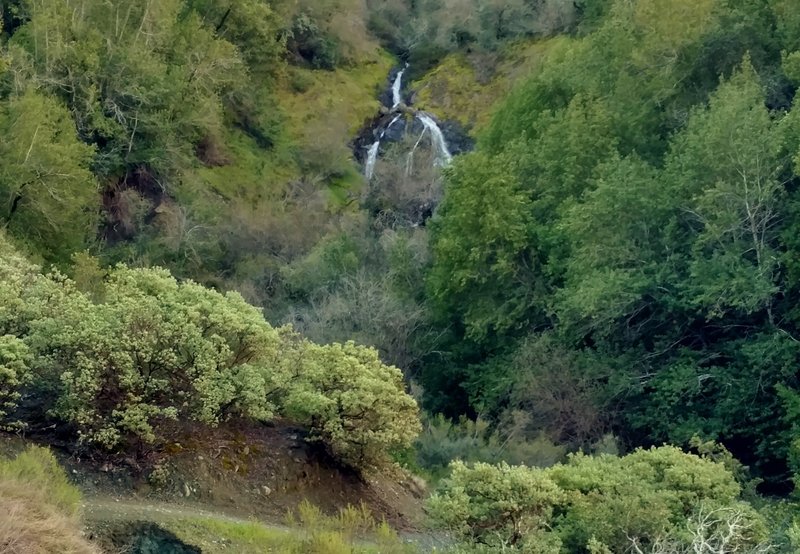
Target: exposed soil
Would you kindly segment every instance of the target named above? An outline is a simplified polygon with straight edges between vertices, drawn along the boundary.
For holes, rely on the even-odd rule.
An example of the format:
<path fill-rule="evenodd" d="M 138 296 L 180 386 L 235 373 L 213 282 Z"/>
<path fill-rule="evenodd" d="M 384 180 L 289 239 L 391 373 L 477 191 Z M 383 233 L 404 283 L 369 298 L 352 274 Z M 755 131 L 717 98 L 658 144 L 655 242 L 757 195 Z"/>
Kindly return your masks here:
<path fill-rule="evenodd" d="M 212 429 L 185 429 L 180 440 L 165 445 L 162 451 L 137 458 L 107 457 L 54 450 L 65 468 L 84 494 L 87 515 L 96 520 L 102 519 L 103 507 L 119 503 L 123 505 L 200 512 L 213 512 L 216 516 L 280 523 L 304 499 L 318 506 L 325 512 L 333 513 L 348 505 L 366 504 L 377 519 L 384 519 L 399 531 L 413 531 L 420 527 L 422 520 L 421 500 L 425 493 L 423 483 L 397 469 L 362 476 L 335 463 L 321 449 L 306 443 L 302 429 L 280 423 L 270 426 L 239 423 Z M 0 453 L 19 450 L 24 442 L 11 436 L 0 434 Z M 36 442 L 50 444 L 56 443 L 39 436 Z"/>

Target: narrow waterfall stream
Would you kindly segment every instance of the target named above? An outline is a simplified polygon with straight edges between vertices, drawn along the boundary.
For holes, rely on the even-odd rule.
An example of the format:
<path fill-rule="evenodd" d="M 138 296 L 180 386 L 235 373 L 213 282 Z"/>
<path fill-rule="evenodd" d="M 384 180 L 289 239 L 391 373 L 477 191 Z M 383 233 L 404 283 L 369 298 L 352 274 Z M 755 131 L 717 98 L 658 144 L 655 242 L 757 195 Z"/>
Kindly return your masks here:
<path fill-rule="evenodd" d="M 371 180 L 374 175 L 375 167 L 381 152 L 381 144 L 386 134 L 396 122 L 408 114 L 413 115 L 413 119 L 419 122 L 423 129 L 408 156 L 406 171 L 409 175 L 412 170 L 414 153 L 424 138 L 429 136 L 434 155 L 434 166 L 443 168 L 451 163 L 453 157 L 446 138 L 434 116 L 429 113 L 406 108 L 402 95 L 403 77 L 408 68 L 408 64 L 398 71 L 391 83 L 391 107 L 385 106 L 395 116 L 387 125 L 374 127 L 372 133 L 375 138 L 374 142 L 363 145 L 367 152 L 364 161 L 364 173 L 367 180 Z"/>
<path fill-rule="evenodd" d="M 369 181 L 372 178 L 377 160 L 381 141 L 387 132 L 402 116 L 402 114 L 397 114 L 393 120 L 389 124 L 381 133 L 379 138 L 369 147 L 367 158 L 365 164 L 365 175 Z"/>
<path fill-rule="evenodd" d="M 402 101 L 401 91 L 402 89 L 402 79 L 405 72 L 408 66 L 406 63 L 406 67 L 398 72 L 396 76 L 392 85 L 392 99 L 393 103 L 392 108 L 393 110 L 397 109 L 400 105 Z"/>

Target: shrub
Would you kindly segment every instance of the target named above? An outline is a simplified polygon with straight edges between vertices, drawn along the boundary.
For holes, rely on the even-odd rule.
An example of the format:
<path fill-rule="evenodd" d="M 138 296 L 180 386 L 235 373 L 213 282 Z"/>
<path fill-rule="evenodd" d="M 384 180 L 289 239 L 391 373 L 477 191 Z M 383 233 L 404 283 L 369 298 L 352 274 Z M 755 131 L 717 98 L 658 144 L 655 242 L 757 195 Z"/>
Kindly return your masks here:
<path fill-rule="evenodd" d="M 190 282 L 179 283 L 164 270 L 135 270 L 121 266 L 111 272 L 105 285 L 103 303 L 93 303 L 84 295 L 75 291 L 70 280 L 60 279 L 63 295 L 58 309 L 33 323 L 29 342 L 35 346 L 41 372 L 58 376 L 62 392 L 54 413 L 77 427 L 83 440 L 111 448 L 138 442 L 154 443 L 164 438 L 163 422 L 182 418 L 213 425 L 230 416 L 241 416 L 261 420 L 271 419 L 275 408 L 266 397 L 279 380 L 276 361 L 279 347 L 279 333 L 265 322 L 260 312 L 234 293 L 223 295 Z"/>
<path fill-rule="evenodd" d="M 308 427 L 312 438 L 323 441 L 335 457 L 357 468 L 385 462 L 389 450 L 410 445 L 419 431 L 418 407 L 414 399 L 403 391 L 403 377 L 400 369 L 382 364 L 375 349 L 359 346 L 352 342 L 320 346 L 304 341 L 298 341 L 295 346 L 295 353 L 285 357 L 289 375 L 289 384 L 282 402 L 284 413 L 292 419 Z"/>
<path fill-rule="evenodd" d="M 535 543 L 541 547 L 538 552 L 555 554 L 559 552 L 559 540 L 546 530 L 555 508 L 565 501 L 565 495 L 542 469 L 513 466 L 503 463 L 495 466 L 479 462 L 471 467 L 458 460 L 451 465 L 452 475 L 443 484 L 441 491 L 433 495 L 429 501 L 429 512 L 436 523 L 455 532 L 457 536 L 496 548 L 515 548 L 530 552 Z"/>
<path fill-rule="evenodd" d="M 451 475 L 429 502 L 429 513 L 438 525 L 452 530 L 470 542 L 528 552 L 583 552 L 587 549 L 598 554 L 613 552 L 663 553 L 708 552 L 713 550 L 691 550 L 705 540 L 708 545 L 729 545 L 713 552 L 764 552 L 767 534 L 764 519 L 750 506 L 739 500 L 740 488 L 734 477 L 723 464 L 685 453 L 674 447 L 666 446 L 647 450 L 638 450 L 624 457 L 574 455 L 565 463 L 542 469 L 519 466 L 453 463 Z"/>
<path fill-rule="evenodd" d="M 49 554 L 55 552 L 66 554 L 90 554 L 98 552 L 81 537 L 77 519 L 80 502 L 80 495 L 77 489 L 69 483 L 64 472 L 48 449 L 32 447 L 11 460 L 0 460 L 0 505 L 4 511 L 0 521 L 0 554 Z"/>
<path fill-rule="evenodd" d="M 304 257 L 282 267 L 281 272 L 283 277 L 292 293 L 298 296 L 308 296 L 314 293 L 331 288 L 336 282 L 355 272 L 359 264 L 359 253 L 358 246 L 355 241 L 344 235 L 325 237 Z"/>
<path fill-rule="evenodd" d="M 339 58 L 338 43 L 334 38 L 326 35 L 309 14 L 302 13 L 295 17 L 290 34 L 289 48 L 316 69 L 324 69 L 331 70 L 335 69 Z"/>
<path fill-rule="evenodd" d="M 417 403 L 404 391 L 403 375 L 397 368 L 383 364 L 374 350 L 350 343 L 320 346 L 299 338 L 287 329 L 276 329 L 266 322 L 260 310 L 247 304 L 238 293 L 222 294 L 189 281 L 179 282 L 162 269 L 132 269 L 122 265 L 104 272 L 79 256 L 80 266 L 75 272 L 87 292 L 81 292 L 73 281 L 57 273 L 45 276 L 13 256 L 0 259 L 0 374 L 0 409 L 7 410 L 17 398 L 17 388 L 31 373 L 31 396 L 39 402 L 37 417 L 54 416 L 71 425 L 84 443 L 115 449 L 156 445 L 169 439 L 179 426 L 170 422 L 179 420 L 214 425 L 233 417 L 266 422 L 278 412 L 309 426 L 313 439 L 325 442 L 332 454 L 354 466 L 385 461 L 391 448 L 408 446 L 419 430 Z"/>
<path fill-rule="evenodd" d="M 19 387 L 25 383 L 29 376 L 28 370 L 29 362 L 29 352 L 27 347 L 22 341 L 11 335 L 0 335 L 0 429 L 2 429 L 4 417 L 16 407 L 16 403 L 20 396 Z"/>
<path fill-rule="evenodd" d="M 489 423 L 480 418 L 475 421 L 463 418 L 456 423 L 440 415 L 424 420 L 423 430 L 415 443 L 418 466 L 436 477 L 446 474 L 448 466 L 452 460 L 460 460 L 469 463 L 477 462 L 496 463 L 503 461 L 513 464 L 523 464 L 531 466 L 547 467 L 563 459 L 566 453 L 566 448 L 552 443 L 542 436 L 530 440 L 490 429 Z"/>
<path fill-rule="evenodd" d="M 565 545 L 575 548 L 583 547 L 593 536 L 615 552 L 623 551 L 629 546 L 631 536 L 648 545 L 660 537 L 683 532 L 689 515 L 710 507 L 734 506 L 740 493 L 740 486 L 724 465 L 686 453 L 675 447 L 667 446 L 646 450 L 638 450 L 624 457 L 573 455 L 566 464 L 555 466 L 549 470 L 549 475 L 558 486 L 570 494 L 569 509 L 559 525 Z"/>

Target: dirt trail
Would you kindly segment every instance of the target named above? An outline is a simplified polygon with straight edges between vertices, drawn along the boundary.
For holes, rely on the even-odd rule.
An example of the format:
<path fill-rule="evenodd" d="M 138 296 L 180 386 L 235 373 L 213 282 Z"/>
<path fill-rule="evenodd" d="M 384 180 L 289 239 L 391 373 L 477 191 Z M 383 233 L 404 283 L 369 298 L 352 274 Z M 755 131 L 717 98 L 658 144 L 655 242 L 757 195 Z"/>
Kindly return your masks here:
<path fill-rule="evenodd" d="M 247 519 L 223 512 L 208 510 L 195 505 L 160 502 L 103 496 L 84 497 L 83 508 L 83 519 L 90 526 L 143 521 L 158 524 L 164 524 L 173 521 L 201 518 L 240 524 L 256 524 L 272 530 L 295 534 L 306 532 L 301 529 L 274 522 L 269 522 L 254 518 Z M 421 552 L 428 552 L 451 545 L 451 541 L 439 534 L 419 532 L 399 532 L 404 541 L 416 544 Z M 369 541 L 357 541 L 362 544 L 369 544 Z"/>
<path fill-rule="evenodd" d="M 213 519 L 233 523 L 256 523 L 272 529 L 289 531 L 290 527 L 273 523 L 268 523 L 254 518 L 248 519 L 221 512 L 203 509 L 196 506 L 171 503 L 109 497 L 86 497 L 83 503 L 83 517 L 88 522 L 131 521 L 148 521 L 157 523 L 169 520 L 199 518 Z"/>

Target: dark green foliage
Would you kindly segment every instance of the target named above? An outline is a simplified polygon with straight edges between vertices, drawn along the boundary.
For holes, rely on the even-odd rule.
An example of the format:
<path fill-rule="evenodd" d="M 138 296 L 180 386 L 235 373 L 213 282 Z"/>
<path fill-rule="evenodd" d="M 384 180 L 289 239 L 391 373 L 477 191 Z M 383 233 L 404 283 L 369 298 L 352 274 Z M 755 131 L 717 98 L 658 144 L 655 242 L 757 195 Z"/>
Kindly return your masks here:
<path fill-rule="evenodd" d="M 337 42 L 333 37 L 327 36 L 307 14 L 301 12 L 295 19 L 291 28 L 288 45 L 291 51 L 315 68 L 332 70 L 336 67 L 339 58 Z"/>
<path fill-rule="evenodd" d="M 0 227 L 37 258 L 64 265 L 73 252 L 91 248 L 106 261 L 125 261 L 129 267 L 158 264 L 221 289 L 235 288 L 313 341 L 347 346 L 311 348 L 296 365 L 337 398 L 294 389 L 289 410 L 348 460 L 375 455 L 356 445 L 349 427 L 364 413 L 390 421 L 391 409 L 349 401 L 350 389 L 379 391 L 386 378 L 376 356 L 345 341 L 368 344 L 422 385 L 426 406 L 449 417 L 430 424 L 418 457 L 430 472 L 442 472 L 446 457 L 535 462 L 534 446 L 556 444 L 552 451 L 592 449 L 614 435 L 623 449 L 671 442 L 696 448 L 699 441 L 719 440 L 764 480 L 764 491 L 787 492 L 800 463 L 800 201 L 800 109 L 795 98 L 800 79 L 800 19 L 795 0 L 297 0 L 24 0 L 3 3 L 0 61 Z M 236 350 L 237 341 L 185 306 L 187 289 L 230 319 L 220 329 L 260 319 L 240 298 L 225 301 L 199 286 L 179 285 L 165 274 L 116 269 L 110 276 L 84 256 L 72 284 L 58 275 L 36 278 L 64 297 L 58 313 L 29 288 L 27 273 L 0 283 L 8 305 L 0 308 L 0 410 L 10 416 L 33 374 L 40 390 L 66 397 L 49 410 L 103 444 L 122 444 L 132 436 L 154 440 L 160 423 L 177 417 L 213 424 L 228 417 L 270 418 L 273 406 L 238 396 L 266 396 L 250 372 L 215 348 Z M 472 154 L 461 155 L 442 173 L 407 170 L 406 158 L 389 147 L 366 191 L 345 143 L 366 112 L 389 63 L 366 31 L 367 19 L 374 33 L 421 74 L 450 54 L 494 85 L 491 65 L 516 65 L 513 42 L 560 33 L 518 66 L 534 71 L 501 104 Z M 604 526 L 614 514 L 592 505 L 579 517 L 572 511 L 560 540 L 579 551 L 595 538 L 618 549 L 629 545 Z M 644 528 L 669 517 L 659 491 L 628 505 L 598 484 L 598 494 Z M 156 383 L 141 376 L 140 351 L 171 353 L 155 371 Z M 141 400 L 132 412 L 108 402 L 106 391 L 119 388 Z M 572 469 L 612 473 L 620 468 L 575 458 Z M 50 315 L 31 331 L 29 318 L 7 316 L 35 308 Z M 168 308 L 129 279 L 179 299 Z M 348 381 L 353 363 L 370 377 L 354 385 Z M 205 358 L 171 348 L 190 341 Z M 141 322 L 163 330 L 157 338 L 140 331 Z M 401 388 L 400 373 L 392 370 L 390 392 Z M 277 358 L 261 365 L 289 371 Z M 355 109 L 351 96 L 370 89 Z M 383 436 L 378 451 L 399 441 Z M 96 333 L 74 334 L 91 322 Z M 464 414 L 475 422 L 450 424 Z"/>
<path fill-rule="evenodd" d="M 473 50 L 492 51 L 511 41 L 536 36 L 545 36 L 574 29 L 584 14 L 587 18 L 586 25 L 597 18 L 601 9 L 594 0 L 588 3 L 556 0 L 367 0 L 370 11 L 370 26 L 389 48 L 409 59 L 414 67 L 412 71 L 425 71 L 448 52 Z"/>
<path fill-rule="evenodd" d="M 63 260 L 72 252 L 85 246 L 98 219 L 97 198 L 97 182 L 89 170 L 94 149 L 78 141 L 73 122 L 68 111 L 50 96 L 31 90 L 8 101 L 0 110 L 0 161 L 0 226 L 21 237 L 37 251 L 51 260 Z"/>
<path fill-rule="evenodd" d="M 795 75 L 792 55 L 779 51 L 797 47 L 791 31 L 796 19 L 782 2 L 677 1 L 613 2 L 581 36 L 554 49 L 539 73 L 511 94 L 480 141 L 480 151 L 460 158 L 449 173 L 444 201 L 432 230 L 434 262 L 428 277 L 430 296 L 442 321 L 452 322 L 450 356 L 422 373 L 431 406 L 443 407 L 442 391 L 462 399 L 455 381 L 469 398 L 470 408 L 500 420 L 519 409 L 532 418 L 528 432 L 545 431 L 556 439 L 582 445 L 613 429 L 628 443 L 689 442 L 694 435 L 721 440 L 766 478 L 765 488 L 786 481 L 796 429 L 797 351 L 796 173 L 800 140 L 797 111 L 790 102 L 794 92 L 786 77 Z"/>

